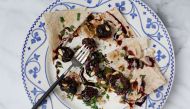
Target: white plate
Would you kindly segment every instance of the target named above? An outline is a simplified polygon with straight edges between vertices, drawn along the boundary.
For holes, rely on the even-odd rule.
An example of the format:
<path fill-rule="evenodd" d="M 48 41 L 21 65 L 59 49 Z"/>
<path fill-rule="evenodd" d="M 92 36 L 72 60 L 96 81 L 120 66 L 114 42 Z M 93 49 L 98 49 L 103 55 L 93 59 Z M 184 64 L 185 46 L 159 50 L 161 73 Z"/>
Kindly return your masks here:
<path fill-rule="evenodd" d="M 158 63 L 160 67 L 161 71 L 166 78 L 168 82 L 167 84 L 160 88 L 150 95 L 148 97 L 146 101 L 142 107 L 137 107 L 137 109 L 158 109 L 162 108 L 170 92 L 174 78 L 175 66 L 175 61 L 173 48 L 171 40 L 169 35 L 164 25 L 159 18 L 146 4 L 139 0 L 78 0 L 58 0 L 51 4 L 36 20 L 30 29 L 28 34 L 26 38 L 22 53 L 22 63 L 21 63 L 23 83 L 30 101 L 34 104 L 38 99 L 49 87 L 56 78 L 55 76 L 55 72 L 52 71 L 50 59 L 48 59 L 48 44 L 46 32 L 44 26 L 45 25 L 44 20 L 41 16 L 46 12 L 58 10 L 72 9 L 80 7 L 87 7 L 92 9 L 95 11 L 105 11 L 110 9 L 116 6 L 122 13 L 135 31 L 140 36 L 144 37 L 148 37 L 152 42 L 151 46 L 155 48 L 156 52 L 155 54 L 155 58 Z M 56 88 L 51 96 L 50 96 L 45 100 L 40 108 L 43 109 L 90 109 L 84 105 L 81 101 L 77 100 L 71 101 L 65 98 L 63 92 L 61 92 L 59 88 Z M 118 105 L 118 103 L 114 101 L 114 98 L 110 98 L 110 101 L 106 105 L 106 109 L 127 109 L 127 106 L 123 105 Z"/>

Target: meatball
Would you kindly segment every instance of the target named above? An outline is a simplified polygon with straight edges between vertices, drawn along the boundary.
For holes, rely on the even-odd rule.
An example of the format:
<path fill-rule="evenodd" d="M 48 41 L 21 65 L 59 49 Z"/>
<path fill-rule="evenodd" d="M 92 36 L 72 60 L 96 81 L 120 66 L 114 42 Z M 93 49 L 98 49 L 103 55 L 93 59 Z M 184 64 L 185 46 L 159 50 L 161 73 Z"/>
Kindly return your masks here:
<path fill-rule="evenodd" d="M 87 86 L 82 92 L 81 95 L 83 100 L 86 102 L 90 101 L 93 97 L 97 97 L 98 95 L 98 90 L 95 88 Z"/>
<path fill-rule="evenodd" d="M 103 39 L 111 37 L 112 32 L 111 27 L 108 23 L 109 22 L 106 22 L 100 25 L 98 25 L 98 27 L 96 29 L 97 36 L 100 38 L 104 38 Z"/>
<path fill-rule="evenodd" d="M 62 89 L 68 93 L 75 94 L 76 94 L 78 86 L 79 86 L 79 82 L 78 84 L 77 82 L 74 78 L 68 77 L 66 77 L 62 82 L 61 87 L 63 85 Z"/>
<path fill-rule="evenodd" d="M 125 94 L 126 92 L 130 87 L 130 81 L 126 78 L 122 75 L 124 74 L 118 73 L 120 74 L 112 75 L 111 76 L 109 81 L 111 86 L 115 91 L 116 93 L 120 95 L 121 94 Z"/>
<path fill-rule="evenodd" d="M 63 62 L 67 62 L 71 60 L 74 55 L 74 51 L 70 48 L 68 47 L 64 47 L 60 46 L 58 49 L 59 56 L 61 57 Z"/>
<path fill-rule="evenodd" d="M 90 72 L 95 71 L 93 72 L 98 73 L 100 70 L 99 63 L 101 63 L 105 61 L 105 58 L 101 52 L 97 51 L 93 52 L 90 56 L 90 59 L 88 60 L 86 66 L 85 66 L 87 74 L 90 74 Z"/>
<path fill-rule="evenodd" d="M 92 38 L 85 38 L 82 40 L 82 44 L 87 46 L 89 49 L 93 50 L 97 47 L 96 44 L 95 40 Z"/>

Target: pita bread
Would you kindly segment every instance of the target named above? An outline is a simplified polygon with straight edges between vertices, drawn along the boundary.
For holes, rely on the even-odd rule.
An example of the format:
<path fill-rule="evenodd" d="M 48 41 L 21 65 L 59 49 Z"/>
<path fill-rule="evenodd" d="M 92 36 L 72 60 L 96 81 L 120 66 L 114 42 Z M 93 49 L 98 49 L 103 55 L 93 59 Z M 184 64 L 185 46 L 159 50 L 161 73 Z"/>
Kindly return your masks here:
<path fill-rule="evenodd" d="M 114 39 L 113 41 L 113 37 L 107 38 L 103 40 L 109 43 L 118 45 L 117 44 L 117 41 L 122 41 L 127 38 L 138 37 L 132 29 L 131 27 L 124 17 L 119 11 L 117 8 L 113 8 L 113 9 L 107 11 L 103 13 L 94 13 L 92 14 L 94 18 L 94 19 L 90 21 L 86 20 L 84 24 L 82 25 L 81 26 L 79 30 L 79 34 L 85 37 L 95 38 L 96 40 L 100 40 L 97 37 L 96 29 L 98 25 L 103 24 L 105 22 L 109 22 L 110 25 L 112 30 L 112 36 L 116 35 L 117 32 L 120 33 L 118 32 L 122 33 L 118 35 L 118 39 Z M 90 29 L 89 25 L 92 25 L 93 29 Z"/>
<path fill-rule="evenodd" d="M 126 30 L 127 30 L 127 33 L 129 37 L 138 37 L 135 33 L 132 28 L 124 17 L 121 13 L 117 8 L 113 8 L 113 9 L 107 11 L 107 13 L 111 14 L 121 22 Z"/>
<path fill-rule="evenodd" d="M 147 66 L 151 63 L 146 59 L 147 56 L 152 57 L 154 57 L 154 50 L 149 48 L 149 40 L 146 38 L 141 38 L 136 35 L 132 28 L 117 8 L 112 8 L 114 9 L 104 12 L 106 13 L 101 13 L 93 14 L 96 19 L 97 17 L 96 21 L 91 20 L 93 21 L 86 22 L 89 18 L 90 12 L 86 10 L 75 10 L 59 11 L 48 13 L 47 12 L 44 16 L 50 45 L 50 51 L 55 50 L 60 44 L 60 40 L 59 35 L 65 26 L 66 27 L 74 26 L 74 29 L 68 34 L 64 35 L 64 37 L 68 37 L 74 33 L 76 30 L 80 37 L 87 37 L 94 38 L 95 41 L 99 42 L 98 48 L 100 49 L 102 44 L 104 46 L 106 41 L 107 47 L 108 47 L 108 42 L 110 45 L 108 49 L 109 53 L 104 52 L 107 56 L 107 59 L 110 63 L 109 62 L 108 66 L 113 68 L 117 72 L 122 72 L 123 75 L 128 78 L 132 73 L 132 77 L 130 77 L 130 82 L 132 85 L 134 81 L 138 81 L 139 87 L 134 93 L 127 97 L 131 100 L 135 100 L 134 101 L 138 100 L 151 93 L 158 88 L 166 83 L 166 81 L 164 77 L 161 73 L 158 65 L 155 63 L 153 67 Z M 98 25 L 105 23 L 104 21 L 110 21 L 112 22 L 110 31 L 111 30 L 115 33 L 111 35 L 108 39 L 104 40 L 101 40 L 103 39 L 97 37 L 96 30 Z M 127 54 L 130 58 L 134 58 L 146 63 L 142 65 L 148 65 L 138 69 L 134 67 L 133 69 L 128 69 L 129 63 L 125 60 L 124 56 L 120 56 L 124 53 L 123 52 Z M 144 80 L 145 86 L 144 91 L 145 95 L 139 94 L 138 92 L 141 87 L 141 82 L 142 84 Z M 118 37 L 120 38 L 115 39 L 114 40 L 112 36 L 115 35 L 119 30 L 122 30 L 122 32 Z M 91 31 L 87 24 L 85 23 L 91 24 L 92 23 L 93 30 Z M 62 16 L 64 19 L 64 27 L 63 26 L 63 22 L 59 21 Z M 110 51 L 112 47 L 111 44 L 115 44 L 114 49 L 114 50 L 110 52 Z M 116 41 L 122 41 L 121 45 L 117 46 L 118 42 Z M 132 54 L 128 53 L 128 49 L 129 50 L 133 53 Z M 78 19 L 78 15 L 80 12 L 80 19 Z M 127 47 L 127 50 L 123 49 L 123 47 Z M 142 80 L 142 75 L 144 75 L 144 77 Z M 76 41 L 80 41 L 77 38 Z M 104 49 L 102 52 L 103 53 Z"/>
<path fill-rule="evenodd" d="M 117 49 L 107 54 L 107 57 L 108 61 L 113 61 L 109 65 L 116 70 L 122 72 L 125 76 L 129 76 L 130 72 L 133 76 L 133 77 L 131 80 L 131 81 L 140 80 L 139 83 L 141 83 L 141 76 L 144 75 L 145 75 L 145 79 L 144 80 L 146 84 L 145 87 L 145 93 L 148 94 L 149 94 L 158 88 L 166 83 L 166 81 L 164 77 L 161 73 L 157 64 L 155 63 L 154 67 L 143 66 L 145 67 L 143 68 L 129 70 L 127 67 L 128 67 L 128 64 L 126 60 L 121 55 L 123 52 L 122 48 L 119 49 Z M 147 38 L 141 39 L 140 40 L 137 38 L 127 38 L 128 44 L 126 44 L 127 48 L 133 52 L 134 52 L 135 56 L 133 56 L 133 57 L 138 59 L 142 61 L 148 65 L 150 64 L 146 59 L 147 56 L 152 57 L 154 56 L 154 50 L 150 48 L 146 48 L 142 49 L 142 46 L 148 46 Z M 120 66 L 123 66 L 123 68 L 121 71 Z"/>
<path fill-rule="evenodd" d="M 141 78 L 141 75 L 145 75 L 145 76 L 144 80 L 146 84 L 145 87 L 145 93 L 148 94 L 152 93 L 152 92 L 161 86 L 165 84 L 166 84 L 166 80 L 165 79 L 161 73 L 158 66 L 157 65 L 154 67 L 145 67 L 142 69 L 135 69 L 133 72 L 133 76 L 132 80 L 138 80 L 136 79 Z"/>
<path fill-rule="evenodd" d="M 46 25 L 46 29 L 48 34 L 50 46 L 52 50 L 56 49 L 59 45 L 59 41 L 60 41 L 58 36 L 59 36 L 60 31 L 63 29 L 63 23 L 61 22 L 60 21 L 60 17 L 63 17 L 64 18 L 64 22 L 65 27 L 70 27 L 72 25 L 75 27 L 73 32 L 71 34 L 82 24 L 90 13 L 89 11 L 81 9 L 76 9 L 74 10 L 67 10 L 52 12 L 44 14 L 44 17 Z M 77 14 L 80 13 L 80 18 L 81 19 L 77 20 Z"/>

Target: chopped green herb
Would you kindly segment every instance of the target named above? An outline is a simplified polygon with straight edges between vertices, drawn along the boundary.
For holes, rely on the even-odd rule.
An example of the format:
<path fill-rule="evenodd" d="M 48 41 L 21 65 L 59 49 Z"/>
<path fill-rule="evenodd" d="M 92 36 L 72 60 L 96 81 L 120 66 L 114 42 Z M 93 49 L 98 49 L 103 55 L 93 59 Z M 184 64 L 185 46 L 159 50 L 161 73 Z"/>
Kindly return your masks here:
<path fill-rule="evenodd" d="M 65 35 L 68 35 L 70 33 L 66 32 L 65 31 Z"/>
<path fill-rule="evenodd" d="M 123 89 L 124 87 L 122 83 L 118 83 L 120 84 L 118 85 L 120 89 Z"/>
<path fill-rule="evenodd" d="M 107 94 L 106 93 L 106 97 L 109 101 L 110 96 Z"/>
<path fill-rule="evenodd" d="M 95 104 L 94 104 L 90 107 L 93 109 L 98 109 L 98 106 Z"/>
<path fill-rule="evenodd" d="M 85 102 L 86 105 L 91 107 L 91 109 L 98 109 L 97 102 L 97 97 L 93 96 L 95 97 L 91 98 L 91 100 L 87 102 Z"/>
<path fill-rule="evenodd" d="M 121 52 L 123 53 L 120 53 L 120 56 L 123 57 L 125 56 L 125 53 Z"/>
<path fill-rule="evenodd" d="M 100 72 L 96 75 L 100 78 L 104 77 L 103 76 L 102 72 Z"/>
<path fill-rule="evenodd" d="M 81 14 L 79 13 L 77 13 L 77 21 L 81 20 L 80 19 Z"/>
<path fill-rule="evenodd" d="M 111 73 L 112 71 L 112 69 L 108 67 L 105 67 L 104 72 L 107 73 Z"/>
<path fill-rule="evenodd" d="M 122 64 L 120 67 L 119 65 L 119 70 L 124 71 L 125 69 L 125 68 Z"/>
<path fill-rule="evenodd" d="M 140 75 L 141 78 L 144 79 L 146 75 Z"/>
<path fill-rule="evenodd" d="M 130 73 L 128 78 L 130 79 L 134 78 L 133 77 L 132 73 Z"/>
<path fill-rule="evenodd" d="M 61 36 L 63 36 L 65 35 L 65 30 L 64 29 L 60 32 Z"/>
<path fill-rule="evenodd" d="M 101 84 L 101 88 L 102 87 L 106 90 L 108 87 L 108 85 L 106 84 Z"/>
<path fill-rule="evenodd" d="M 67 94 L 67 98 L 69 98 L 71 100 L 73 100 L 74 96 L 73 94 L 69 93 Z"/>
<path fill-rule="evenodd" d="M 64 29 L 65 27 L 64 23 L 63 25 L 62 25 Z"/>
<path fill-rule="evenodd" d="M 74 27 L 75 29 L 74 25 L 72 25 L 68 28 L 70 28 L 70 31 L 74 31 Z"/>
<path fill-rule="evenodd" d="M 60 21 L 63 23 L 65 21 L 64 17 L 60 17 Z"/>
<path fill-rule="evenodd" d="M 99 83 L 95 83 L 95 86 L 98 88 L 100 88 L 100 84 Z"/>
<path fill-rule="evenodd" d="M 106 93 L 106 91 L 102 92 L 102 95 L 105 95 Z"/>

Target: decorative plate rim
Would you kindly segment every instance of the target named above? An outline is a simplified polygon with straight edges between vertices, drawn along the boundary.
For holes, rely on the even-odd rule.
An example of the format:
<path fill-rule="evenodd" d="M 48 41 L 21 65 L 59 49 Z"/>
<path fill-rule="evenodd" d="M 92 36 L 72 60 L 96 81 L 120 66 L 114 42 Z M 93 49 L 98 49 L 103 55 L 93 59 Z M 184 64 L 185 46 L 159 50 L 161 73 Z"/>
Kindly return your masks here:
<path fill-rule="evenodd" d="M 175 79 L 175 54 L 174 54 L 175 52 L 173 47 L 173 43 L 171 39 L 170 35 L 164 24 L 160 18 L 155 12 L 155 11 L 150 8 L 147 4 L 140 0 L 132 0 L 138 3 L 142 6 L 153 15 L 155 19 L 160 23 L 158 24 L 162 26 L 161 27 L 164 31 L 165 36 L 166 34 L 167 41 L 168 39 L 170 43 L 167 43 L 170 45 L 169 48 L 171 51 L 170 50 L 171 56 L 171 61 L 172 61 L 171 63 L 172 67 L 171 65 L 172 70 L 171 68 L 170 81 L 167 83 L 169 83 L 166 94 L 165 93 L 164 97 L 161 102 L 159 106 L 158 104 L 158 109 L 161 109 L 163 107 L 167 100 L 169 96 L 172 89 L 173 83 Z"/>
<path fill-rule="evenodd" d="M 158 106 L 158 108 L 156 109 L 161 109 L 163 107 L 167 100 L 172 89 L 173 84 L 175 77 L 175 57 L 173 45 L 170 35 L 161 19 L 159 17 L 147 4 L 140 0 L 131 0 L 139 4 L 145 9 L 146 9 L 146 11 L 150 12 L 150 13 L 157 21 L 161 27 L 167 39 L 167 42 L 169 46 L 169 50 L 171 58 L 171 70 L 170 77 L 168 83 L 168 85 L 166 93 L 165 93 L 163 98 Z M 31 103 L 34 104 L 34 101 L 33 101 L 28 89 L 27 86 L 24 73 L 25 73 L 24 70 L 24 61 L 25 51 L 28 40 L 29 37 L 32 31 L 32 30 L 36 25 L 36 24 L 40 19 L 45 12 L 46 12 L 53 6 L 59 2 L 61 1 L 59 0 L 57 0 L 55 1 L 48 6 L 48 8 L 47 8 L 39 15 L 30 28 L 26 37 L 24 43 L 22 50 L 21 59 L 21 68 L 23 84 L 27 95 Z"/>

